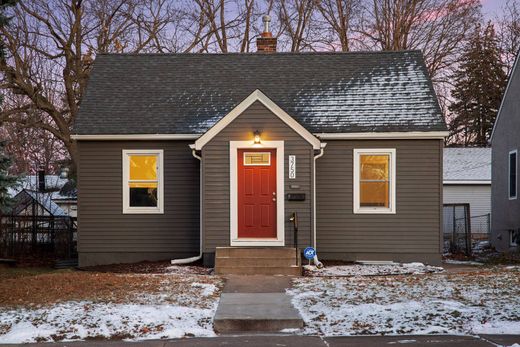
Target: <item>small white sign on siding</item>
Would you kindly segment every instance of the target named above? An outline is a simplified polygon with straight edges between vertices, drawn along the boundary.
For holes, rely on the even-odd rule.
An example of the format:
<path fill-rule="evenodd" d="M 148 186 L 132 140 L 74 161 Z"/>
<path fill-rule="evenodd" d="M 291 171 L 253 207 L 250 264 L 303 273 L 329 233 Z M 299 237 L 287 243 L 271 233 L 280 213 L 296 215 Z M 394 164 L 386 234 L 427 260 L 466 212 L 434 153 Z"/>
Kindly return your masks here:
<path fill-rule="evenodd" d="M 289 169 L 289 179 L 295 179 L 296 177 L 296 156 L 294 155 L 289 155 L 289 165 L 288 163 Z"/>

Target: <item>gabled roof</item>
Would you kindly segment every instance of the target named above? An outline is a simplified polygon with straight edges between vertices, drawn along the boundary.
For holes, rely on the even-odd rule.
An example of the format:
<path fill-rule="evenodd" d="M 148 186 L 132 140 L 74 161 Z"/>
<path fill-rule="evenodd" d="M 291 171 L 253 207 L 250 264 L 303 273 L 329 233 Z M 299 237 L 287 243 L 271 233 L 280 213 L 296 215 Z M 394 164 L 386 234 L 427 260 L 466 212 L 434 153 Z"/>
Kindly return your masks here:
<path fill-rule="evenodd" d="M 17 215 L 31 204 L 31 200 L 36 202 L 38 204 L 49 213 L 49 215 L 57 217 L 64 217 L 69 215 L 52 200 L 52 193 L 39 192 L 23 189 L 15 196 L 15 206 L 13 206 L 12 213 L 15 215 Z"/>
<path fill-rule="evenodd" d="M 421 52 L 417 51 L 396 52 L 318 53 L 236 54 L 103 54 L 97 56 L 74 129 L 77 135 L 165 134 L 200 135 L 206 132 L 255 90 L 260 89 L 276 104 L 310 132 L 315 133 L 382 132 L 422 132 L 447 131 Z"/>
<path fill-rule="evenodd" d="M 58 175 L 45 175 L 45 190 L 47 194 L 50 194 L 53 200 L 77 200 L 77 190 L 75 181 L 68 178 L 63 178 Z M 29 175 L 21 178 L 18 185 L 15 187 L 7 189 L 9 196 L 13 197 L 22 190 L 25 189 L 29 191 L 38 191 L 38 175 Z"/>
<path fill-rule="evenodd" d="M 263 93 L 259 90 L 256 90 L 232 110 L 226 116 L 222 118 L 196 141 L 194 145 L 194 149 L 199 150 L 215 136 L 235 119 L 244 111 L 255 102 L 259 102 L 262 104 L 287 125 L 304 139 L 316 150 L 321 148 L 320 140 L 298 123 L 294 119 L 278 106 Z"/>
<path fill-rule="evenodd" d="M 491 184 L 491 148 L 444 148 L 444 156 L 443 169 L 444 173 L 443 178 L 444 184 Z"/>

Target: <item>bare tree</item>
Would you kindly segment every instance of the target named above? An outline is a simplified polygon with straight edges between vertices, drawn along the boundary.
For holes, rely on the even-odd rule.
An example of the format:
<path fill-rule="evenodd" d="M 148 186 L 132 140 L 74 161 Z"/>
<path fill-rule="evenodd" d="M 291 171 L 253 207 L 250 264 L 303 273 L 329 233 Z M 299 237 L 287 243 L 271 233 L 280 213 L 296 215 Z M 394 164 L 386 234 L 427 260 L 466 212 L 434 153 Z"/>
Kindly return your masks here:
<path fill-rule="evenodd" d="M 502 16 L 498 18 L 497 17 L 499 42 L 504 62 L 509 72 L 512 68 L 516 57 L 520 49 L 520 0 L 509 0 L 502 9 Z"/>
<path fill-rule="evenodd" d="M 365 7 L 365 15 L 360 32 L 367 40 L 368 44 L 382 50 L 401 50 L 418 49 L 423 51 L 429 71 L 434 80 L 446 79 L 447 74 L 439 74 L 452 66 L 461 52 L 461 43 L 465 42 L 468 35 L 481 20 L 480 5 L 480 0 L 373 0 L 371 5 Z"/>
<path fill-rule="evenodd" d="M 313 44 L 317 39 L 315 34 L 313 24 L 317 22 L 314 19 L 316 7 L 314 0 L 279 0 L 277 1 L 272 1 L 270 6 L 276 17 L 275 22 L 279 23 L 279 31 L 275 36 L 279 37 L 280 46 L 287 48 L 285 49 L 291 52 L 299 52 L 305 50 L 312 50 Z"/>
<path fill-rule="evenodd" d="M 61 141 L 67 150 L 74 165 L 76 161 L 76 144 L 71 139 L 71 128 L 78 113 L 81 98 L 84 93 L 92 62 L 96 53 L 109 52 L 118 52 L 177 51 L 182 48 L 193 49 L 202 42 L 200 26 L 205 24 L 196 18 L 189 26 L 187 22 L 194 18 L 188 18 L 181 8 L 174 8 L 171 1 L 161 0 L 90 0 L 58 0 L 50 2 L 26 0 L 13 9 L 11 27 L 0 29 L 1 39 L 6 51 L 6 56 L 0 60 L 1 89 L 11 91 L 6 98 L 6 102 L 0 114 L 0 123 L 15 123 L 24 127 L 33 127 L 45 130 Z M 167 27 L 179 24 L 195 28 L 195 35 L 182 43 L 184 47 L 172 48 L 164 33 Z M 184 20 L 179 23 L 171 23 L 180 17 Z M 9 97 L 17 99 L 9 101 Z"/>
<path fill-rule="evenodd" d="M 354 22 L 359 19 L 359 15 L 362 9 L 360 0 L 316 0 L 316 6 L 320 13 L 322 18 L 326 25 L 322 26 L 323 30 L 330 29 L 332 38 L 329 42 L 329 47 L 335 50 L 335 48 L 339 45 L 341 51 L 350 51 L 352 47 L 351 41 L 356 41 L 352 34 L 355 24 Z"/>

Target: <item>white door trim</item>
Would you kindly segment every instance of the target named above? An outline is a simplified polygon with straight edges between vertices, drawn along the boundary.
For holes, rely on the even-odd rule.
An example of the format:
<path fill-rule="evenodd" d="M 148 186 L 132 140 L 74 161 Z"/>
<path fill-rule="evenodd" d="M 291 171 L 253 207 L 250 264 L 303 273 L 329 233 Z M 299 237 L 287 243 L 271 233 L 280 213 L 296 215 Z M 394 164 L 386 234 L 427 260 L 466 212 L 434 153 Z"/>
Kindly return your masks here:
<path fill-rule="evenodd" d="M 230 246 L 285 246 L 285 241 L 284 226 L 285 222 L 284 199 L 285 196 L 284 191 L 284 141 L 262 141 L 261 145 L 255 145 L 250 141 L 230 141 Z M 238 191 L 237 186 L 238 182 L 237 171 L 238 171 L 237 160 L 238 149 L 245 149 L 243 148 L 259 149 L 257 148 L 276 149 L 276 176 L 277 198 L 276 202 L 277 220 L 276 226 L 277 230 L 277 237 L 272 239 L 258 238 L 238 238 Z"/>

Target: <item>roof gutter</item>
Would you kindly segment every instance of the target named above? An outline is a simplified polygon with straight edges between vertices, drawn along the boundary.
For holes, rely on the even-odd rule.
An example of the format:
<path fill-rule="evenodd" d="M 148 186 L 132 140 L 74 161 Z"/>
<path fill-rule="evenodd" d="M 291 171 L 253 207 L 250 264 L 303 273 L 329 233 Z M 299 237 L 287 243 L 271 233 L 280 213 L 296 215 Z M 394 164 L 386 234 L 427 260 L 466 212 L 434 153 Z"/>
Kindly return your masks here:
<path fill-rule="evenodd" d="M 71 135 L 71 139 L 76 140 L 101 140 L 105 141 L 116 140 L 195 140 L 199 138 L 202 134 L 114 134 L 92 135 L 85 135 L 75 134 Z"/>
<path fill-rule="evenodd" d="M 321 139 L 328 140 L 347 140 L 370 139 L 443 139 L 449 135 L 449 131 L 432 131 L 428 132 L 364 132 L 354 133 L 356 132 L 348 133 L 314 133 L 314 135 Z"/>

